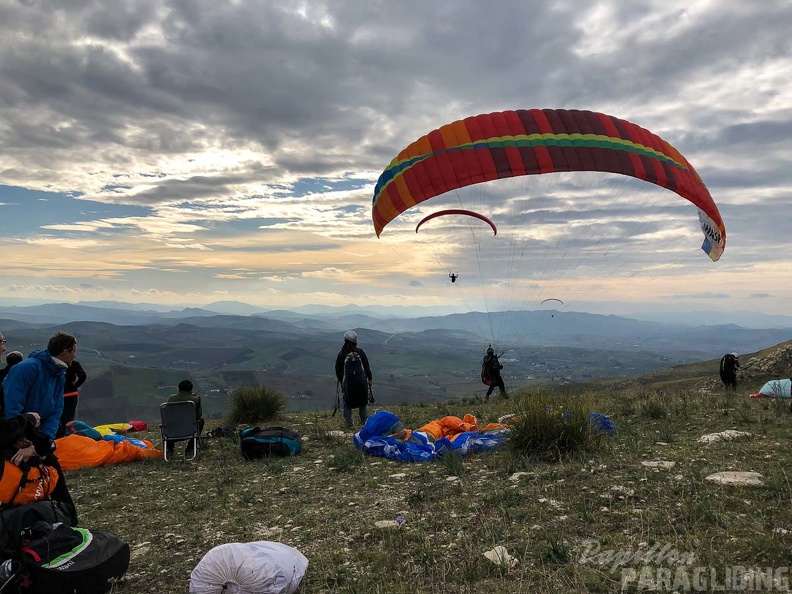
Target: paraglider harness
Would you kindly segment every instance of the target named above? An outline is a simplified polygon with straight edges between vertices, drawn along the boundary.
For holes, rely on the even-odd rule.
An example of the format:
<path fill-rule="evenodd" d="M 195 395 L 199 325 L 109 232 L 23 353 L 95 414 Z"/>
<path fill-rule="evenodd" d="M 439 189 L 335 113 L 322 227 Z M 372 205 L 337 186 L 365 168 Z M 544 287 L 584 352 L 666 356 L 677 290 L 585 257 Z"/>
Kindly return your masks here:
<path fill-rule="evenodd" d="M 503 366 L 499 361 L 499 355 L 493 352 L 491 355 L 487 354 L 482 362 L 481 371 L 481 380 L 484 385 L 491 386 L 493 382 L 493 377 L 499 373 Z"/>
<path fill-rule="evenodd" d="M 333 418 L 340 408 L 341 386 L 341 382 L 337 382 L 336 398 L 335 402 L 335 406 L 332 415 Z M 368 386 L 368 404 L 375 404 L 376 402 L 373 395 L 370 383 Z"/>

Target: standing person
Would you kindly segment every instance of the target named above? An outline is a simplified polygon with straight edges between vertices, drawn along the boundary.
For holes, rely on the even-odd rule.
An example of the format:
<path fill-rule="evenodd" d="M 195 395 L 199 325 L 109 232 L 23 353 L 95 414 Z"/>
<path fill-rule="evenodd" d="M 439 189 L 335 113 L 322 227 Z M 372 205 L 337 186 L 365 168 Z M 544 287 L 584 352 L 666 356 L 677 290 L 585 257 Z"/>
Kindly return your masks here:
<path fill-rule="evenodd" d="M 372 374 L 367 356 L 364 351 L 357 346 L 357 333 L 351 330 L 344 333 L 344 343 L 337 356 L 335 367 L 336 378 L 341 387 L 343 395 L 343 414 L 347 429 L 352 429 L 352 408 L 358 408 L 361 425 L 365 423 L 367 416 L 367 405 L 369 401 L 370 388 L 372 383 Z"/>
<path fill-rule="evenodd" d="M 0 384 L 3 381 L 12 367 L 24 359 L 23 355 L 18 351 L 11 351 L 6 354 L 6 366 L 0 370 Z"/>
<path fill-rule="evenodd" d="M 503 398 L 507 398 L 504 382 L 501 373 L 503 366 L 499 361 L 498 356 L 490 345 L 487 349 L 484 357 L 482 363 L 481 375 L 483 383 L 489 386 L 485 398 L 488 399 L 496 387 L 498 387 L 500 394 Z"/>
<path fill-rule="evenodd" d="M 178 385 L 178 393 L 171 395 L 168 399 L 168 403 L 190 401 L 195 404 L 195 412 L 199 430 L 199 437 L 203 430 L 205 422 L 203 418 L 201 402 L 201 397 L 192 392 L 194 387 L 190 380 L 186 379 L 181 381 Z M 186 457 L 191 457 L 194 452 L 194 442 L 191 438 L 188 442 L 185 452 Z M 168 455 L 172 454 L 174 446 L 174 442 L 168 442 L 167 447 L 168 451 Z"/>
<path fill-rule="evenodd" d="M 79 361 L 74 360 L 66 370 L 64 392 L 64 403 L 58 430 L 56 436 L 57 438 L 64 437 L 66 430 L 66 424 L 75 420 L 78 401 L 78 391 L 80 387 L 87 379 L 87 375 Z"/>
<path fill-rule="evenodd" d="M 2 383 L 3 383 L 4 375 L 3 378 L 0 378 L 0 415 L 4 415 L 4 397 Z M 0 331 L 0 357 L 2 357 L 2 354 L 6 352 L 6 340 Z M 9 362 L 6 360 L 7 364 Z"/>
<path fill-rule="evenodd" d="M 740 366 L 738 354 L 733 352 L 723 356 L 720 362 L 720 377 L 726 389 L 732 388 L 731 389 L 736 390 L 737 378 L 737 370 Z"/>
<path fill-rule="evenodd" d="M 0 369 L 0 416 L 5 415 L 4 391 L 3 393 L 2 383 L 12 367 L 23 360 L 23 355 L 17 351 L 13 351 L 6 354 L 6 366 L 2 369 Z M 0 346 L 4 350 L 5 339 L 2 339 L 2 334 L 0 334 Z"/>
<path fill-rule="evenodd" d="M 77 356 L 77 341 L 73 336 L 60 332 L 50 339 L 46 350 L 33 351 L 27 359 L 12 367 L 3 383 L 5 398 L 6 416 L 11 418 L 30 411 L 40 414 L 40 429 L 51 441 L 55 439 L 63 409 L 65 377 L 65 371 Z"/>

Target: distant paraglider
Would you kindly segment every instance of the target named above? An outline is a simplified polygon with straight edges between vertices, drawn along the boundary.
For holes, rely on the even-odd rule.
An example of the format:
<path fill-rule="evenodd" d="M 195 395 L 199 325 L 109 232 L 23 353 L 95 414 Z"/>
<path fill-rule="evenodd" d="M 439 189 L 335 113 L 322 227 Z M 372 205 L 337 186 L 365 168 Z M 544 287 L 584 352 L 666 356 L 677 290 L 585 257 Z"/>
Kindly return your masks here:
<path fill-rule="evenodd" d="M 452 283 L 455 283 L 459 275 L 457 274 L 451 273 L 448 275 L 451 280 Z"/>
<path fill-rule="evenodd" d="M 564 302 L 562 300 L 555 298 L 549 298 L 542 301 L 541 301 L 540 305 L 542 305 L 548 302 L 553 301 L 560 303 L 562 305 L 564 305 Z"/>
<path fill-rule="evenodd" d="M 495 235 L 497 235 L 497 229 L 494 223 L 490 219 L 483 215 L 473 211 L 464 209 L 445 209 L 431 214 L 423 218 L 417 225 L 415 230 L 416 234 L 420 228 L 424 223 L 437 217 L 453 215 L 462 215 L 476 218 L 488 224 L 492 229 Z"/>

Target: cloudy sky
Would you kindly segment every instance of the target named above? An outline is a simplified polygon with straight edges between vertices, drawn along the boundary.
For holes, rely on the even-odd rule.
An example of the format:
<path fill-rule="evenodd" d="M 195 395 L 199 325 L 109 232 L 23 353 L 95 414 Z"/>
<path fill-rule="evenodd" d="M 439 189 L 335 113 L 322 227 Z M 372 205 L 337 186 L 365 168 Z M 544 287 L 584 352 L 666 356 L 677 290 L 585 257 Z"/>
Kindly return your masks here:
<path fill-rule="evenodd" d="M 518 263 L 491 281 L 528 307 L 542 297 L 563 298 L 572 310 L 617 313 L 639 308 L 745 310 L 787 314 L 792 298 L 792 82 L 792 4 L 787 0 L 592 1 L 346 0 L 290 2 L 283 0 L 0 0 L 0 247 L 3 264 L 0 298 L 5 303 L 116 300 L 183 306 L 235 299 L 266 308 L 311 304 L 433 305 L 453 311 L 493 306 L 494 288 L 467 281 L 501 249 L 495 260 Z M 414 236 L 415 215 L 393 223 L 378 240 L 371 224 L 371 201 L 377 177 L 397 153 L 416 138 L 448 122 L 479 113 L 534 107 L 588 109 L 630 120 L 665 138 L 685 155 L 703 177 L 723 215 L 728 235 L 726 253 L 714 264 L 701 250 L 696 212 L 670 192 L 625 186 L 610 198 L 611 178 L 492 188 L 471 198 L 490 217 L 501 213 L 502 245 Z M 530 198 L 563 204 L 543 219 L 515 219 L 512 206 Z M 553 228 L 570 228 L 572 219 L 596 249 L 587 252 L 552 236 Z M 518 242 L 541 239 L 548 250 L 539 260 L 521 250 Z M 600 214 L 600 202 L 618 206 L 613 215 Z M 649 197 L 631 206 L 623 202 L 646 192 Z M 462 275 L 451 292 L 448 272 Z"/>

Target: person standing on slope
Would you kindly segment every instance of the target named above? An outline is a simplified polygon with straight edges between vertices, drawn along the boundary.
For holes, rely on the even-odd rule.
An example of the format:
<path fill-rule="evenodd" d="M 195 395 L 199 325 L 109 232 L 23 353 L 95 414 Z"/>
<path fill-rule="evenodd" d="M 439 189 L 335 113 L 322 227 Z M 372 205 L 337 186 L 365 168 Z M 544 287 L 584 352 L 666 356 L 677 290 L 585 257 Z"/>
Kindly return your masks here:
<path fill-rule="evenodd" d="M 6 413 L 7 417 L 12 418 L 24 413 L 33 412 L 40 414 L 40 429 L 51 441 L 55 439 L 64 405 L 65 371 L 77 356 L 77 341 L 73 336 L 60 332 L 50 339 L 46 350 L 33 351 L 28 358 L 12 367 L 3 383 Z M 31 446 L 20 451 L 23 456 L 31 457 L 35 455 L 35 449 Z"/>
<path fill-rule="evenodd" d="M 337 356 L 335 367 L 337 380 L 341 387 L 343 395 L 343 414 L 347 429 L 352 429 L 352 408 L 358 408 L 361 425 L 365 424 L 367 417 L 367 405 L 369 401 L 370 387 L 372 383 L 372 374 L 366 353 L 357 346 L 357 333 L 351 330 L 344 333 L 344 343 Z"/>
<path fill-rule="evenodd" d="M 490 344 L 482 361 L 481 376 L 482 382 L 490 387 L 487 392 L 485 398 L 488 399 L 496 387 L 498 387 L 500 394 L 503 398 L 507 398 L 504 381 L 501 375 L 501 371 L 503 367 Z"/>
<path fill-rule="evenodd" d="M 66 379 L 64 390 L 64 405 L 56 438 L 63 437 L 66 433 L 66 424 L 72 421 L 76 418 L 76 414 L 78 399 L 78 391 L 80 387 L 87 379 L 87 375 L 79 361 L 75 360 L 67 368 L 65 377 Z"/>
<path fill-rule="evenodd" d="M 738 354 L 733 352 L 723 356 L 720 362 L 720 377 L 726 388 L 736 390 L 737 378 L 737 370 L 740 366 Z"/>

